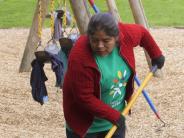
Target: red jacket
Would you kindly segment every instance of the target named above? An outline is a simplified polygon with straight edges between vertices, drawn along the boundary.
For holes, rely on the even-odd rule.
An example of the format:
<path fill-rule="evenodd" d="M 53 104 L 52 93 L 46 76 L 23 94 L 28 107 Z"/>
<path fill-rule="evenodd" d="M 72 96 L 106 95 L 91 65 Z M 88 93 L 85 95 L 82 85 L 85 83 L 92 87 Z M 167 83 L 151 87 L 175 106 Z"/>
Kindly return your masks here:
<path fill-rule="evenodd" d="M 69 54 L 68 68 L 65 76 L 63 88 L 63 104 L 65 120 L 74 132 L 83 137 L 92 123 L 95 116 L 106 119 L 114 123 L 115 123 L 120 116 L 120 112 L 111 108 L 111 107 L 107 105 L 100 100 L 100 73 L 94 58 L 93 59 L 92 51 L 90 47 L 89 40 L 87 36 L 83 34 L 78 40 L 75 45 L 72 49 L 70 55 Z M 133 86 L 135 71 L 135 61 L 134 57 L 133 48 L 139 45 L 145 48 L 151 58 L 157 58 L 162 54 L 159 48 L 153 39 L 148 31 L 139 25 L 131 25 L 123 24 L 119 23 L 119 31 L 120 29 L 119 37 L 120 53 L 122 57 L 123 57 L 130 67 L 133 73 L 132 74 L 127 85 L 125 99 L 127 102 L 131 96 L 133 92 Z"/>

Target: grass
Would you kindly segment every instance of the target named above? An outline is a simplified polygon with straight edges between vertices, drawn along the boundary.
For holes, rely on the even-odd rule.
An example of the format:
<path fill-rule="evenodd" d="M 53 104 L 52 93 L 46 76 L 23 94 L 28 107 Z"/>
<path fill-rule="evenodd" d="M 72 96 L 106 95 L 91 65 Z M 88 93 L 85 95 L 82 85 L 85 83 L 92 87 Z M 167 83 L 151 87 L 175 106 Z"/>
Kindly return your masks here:
<path fill-rule="evenodd" d="M 184 16 L 184 0 L 142 0 L 142 2 L 147 19 L 150 26 L 184 26 L 184 20 L 183 22 Z M 118 10 L 122 19 L 123 22 L 129 23 L 133 23 L 134 21 L 131 10 L 129 4 L 128 0 L 116 0 L 116 3 L 118 7 Z M 104 5 L 105 5 L 105 1 L 103 0 L 104 2 L 98 1 L 96 0 L 96 3 L 102 11 L 107 11 L 107 10 Z"/>
<path fill-rule="evenodd" d="M 32 22 L 34 12 L 36 3 L 36 0 L 0 0 L 0 28 L 20 27 L 30 27 Z"/>
<path fill-rule="evenodd" d="M 149 22 L 150 22 L 152 26 L 184 26 L 184 21 L 183 23 L 184 15 L 184 0 L 152 0 L 150 3 L 150 0 L 143 0 L 143 4 L 145 9 L 147 18 Z M 154 10 L 153 11 L 149 10 L 149 6 L 150 7 Z"/>
<path fill-rule="evenodd" d="M 184 26 L 183 17 L 184 19 L 184 0 L 151 0 L 153 1 L 147 0 L 142 0 L 142 1 L 147 19 L 150 26 Z M 31 26 L 35 8 L 37 0 L 0 0 L 0 28 L 22 27 L 29 27 Z M 128 23 L 132 23 L 134 22 L 132 14 L 130 9 L 128 0 L 116 0 L 117 6 L 123 22 Z M 107 11 L 106 1 L 104 0 L 95 0 L 96 4 L 100 10 L 100 11 L 104 12 Z M 48 26 L 48 22 L 47 20 L 46 26 Z"/>

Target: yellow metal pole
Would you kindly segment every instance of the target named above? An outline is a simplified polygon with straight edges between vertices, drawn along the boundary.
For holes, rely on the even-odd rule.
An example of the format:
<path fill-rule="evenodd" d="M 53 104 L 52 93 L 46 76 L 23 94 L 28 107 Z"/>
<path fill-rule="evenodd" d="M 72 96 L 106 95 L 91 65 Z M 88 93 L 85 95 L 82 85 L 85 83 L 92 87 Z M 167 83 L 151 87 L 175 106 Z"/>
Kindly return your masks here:
<path fill-rule="evenodd" d="M 144 81 L 143 81 L 141 85 L 138 89 L 137 91 L 132 97 L 130 101 L 127 105 L 125 109 L 123 110 L 122 115 L 126 116 L 124 115 L 128 114 L 129 111 L 136 101 L 138 97 L 142 92 L 142 91 L 149 81 L 153 76 L 153 74 L 157 69 L 156 65 L 152 70 L 146 77 Z M 116 124 L 115 126 L 114 124 L 113 126 L 109 131 L 107 135 L 106 134 L 105 138 L 111 138 L 116 130 L 117 128 Z"/>

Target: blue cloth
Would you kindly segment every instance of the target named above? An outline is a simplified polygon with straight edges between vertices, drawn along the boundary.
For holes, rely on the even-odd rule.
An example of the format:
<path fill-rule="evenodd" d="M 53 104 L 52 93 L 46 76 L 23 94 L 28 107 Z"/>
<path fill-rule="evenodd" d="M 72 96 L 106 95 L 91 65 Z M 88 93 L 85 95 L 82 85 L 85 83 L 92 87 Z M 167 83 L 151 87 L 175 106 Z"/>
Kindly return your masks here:
<path fill-rule="evenodd" d="M 56 86 L 61 86 L 62 81 L 64 76 L 64 67 L 63 62 L 59 55 L 58 54 L 56 55 L 57 54 L 52 54 L 48 52 L 48 53 L 50 57 L 51 63 L 51 67 L 53 71 L 54 73 L 55 71 L 56 79 Z"/>
<path fill-rule="evenodd" d="M 30 84 L 32 88 L 32 96 L 34 100 L 38 102 L 42 105 L 42 104 L 47 101 L 44 100 L 48 99 L 47 97 L 48 93 L 47 95 L 47 90 L 45 85 L 45 81 L 47 81 L 48 80 L 43 69 L 44 65 L 44 64 L 40 62 L 36 59 L 32 61 L 31 66 L 32 64 L 32 69 L 30 81 Z"/>
<path fill-rule="evenodd" d="M 66 55 L 62 50 L 61 48 L 58 54 L 58 55 L 61 60 L 63 64 L 63 74 L 65 74 L 67 70 L 68 60 Z M 61 86 L 62 89 L 64 79 L 64 75 L 63 75 L 60 86 Z"/>
<path fill-rule="evenodd" d="M 39 60 L 40 59 L 36 59 L 32 61 L 31 66 L 32 64 L 32 69 L 30 81 L 30 84 L 32 88 L 32 95 L 33 99 L 41 104 L 41 105 L 48 101 L 48 95 L 47 90 L 44 82 L 48 80 L 45 74 L 43 67 L 44 67 L 44 63 Z M 48 52 L 47 52 L 50 58 L 51 63 L 51 67 L 53 71 L 54 73 L 55 71 L 56 81 L 56 86 L 62 86 L 63 79 L 64 75 L 64 68 L 62 58 L 58 55 L 60 54 L 55 55 Z"/>

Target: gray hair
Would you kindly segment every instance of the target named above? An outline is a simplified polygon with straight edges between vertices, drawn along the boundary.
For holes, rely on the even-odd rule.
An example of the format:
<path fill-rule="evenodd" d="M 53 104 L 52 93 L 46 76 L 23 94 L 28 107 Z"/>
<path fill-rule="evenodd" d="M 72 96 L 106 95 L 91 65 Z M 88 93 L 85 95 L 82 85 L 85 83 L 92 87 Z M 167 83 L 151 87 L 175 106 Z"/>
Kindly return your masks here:
<path fill-rule="evenodd" d="M 93 34 L 97 31 L 103 31 L 109 36 L 115 37 L 119 35 L 119 33 L 118 24 L 113 16 L 109 13 L 98 13 L 94 15 L 93 15 L 90 20 L 88 25 L 88 29 L 87 32 L 88 36 L 95 35 Z"/>

